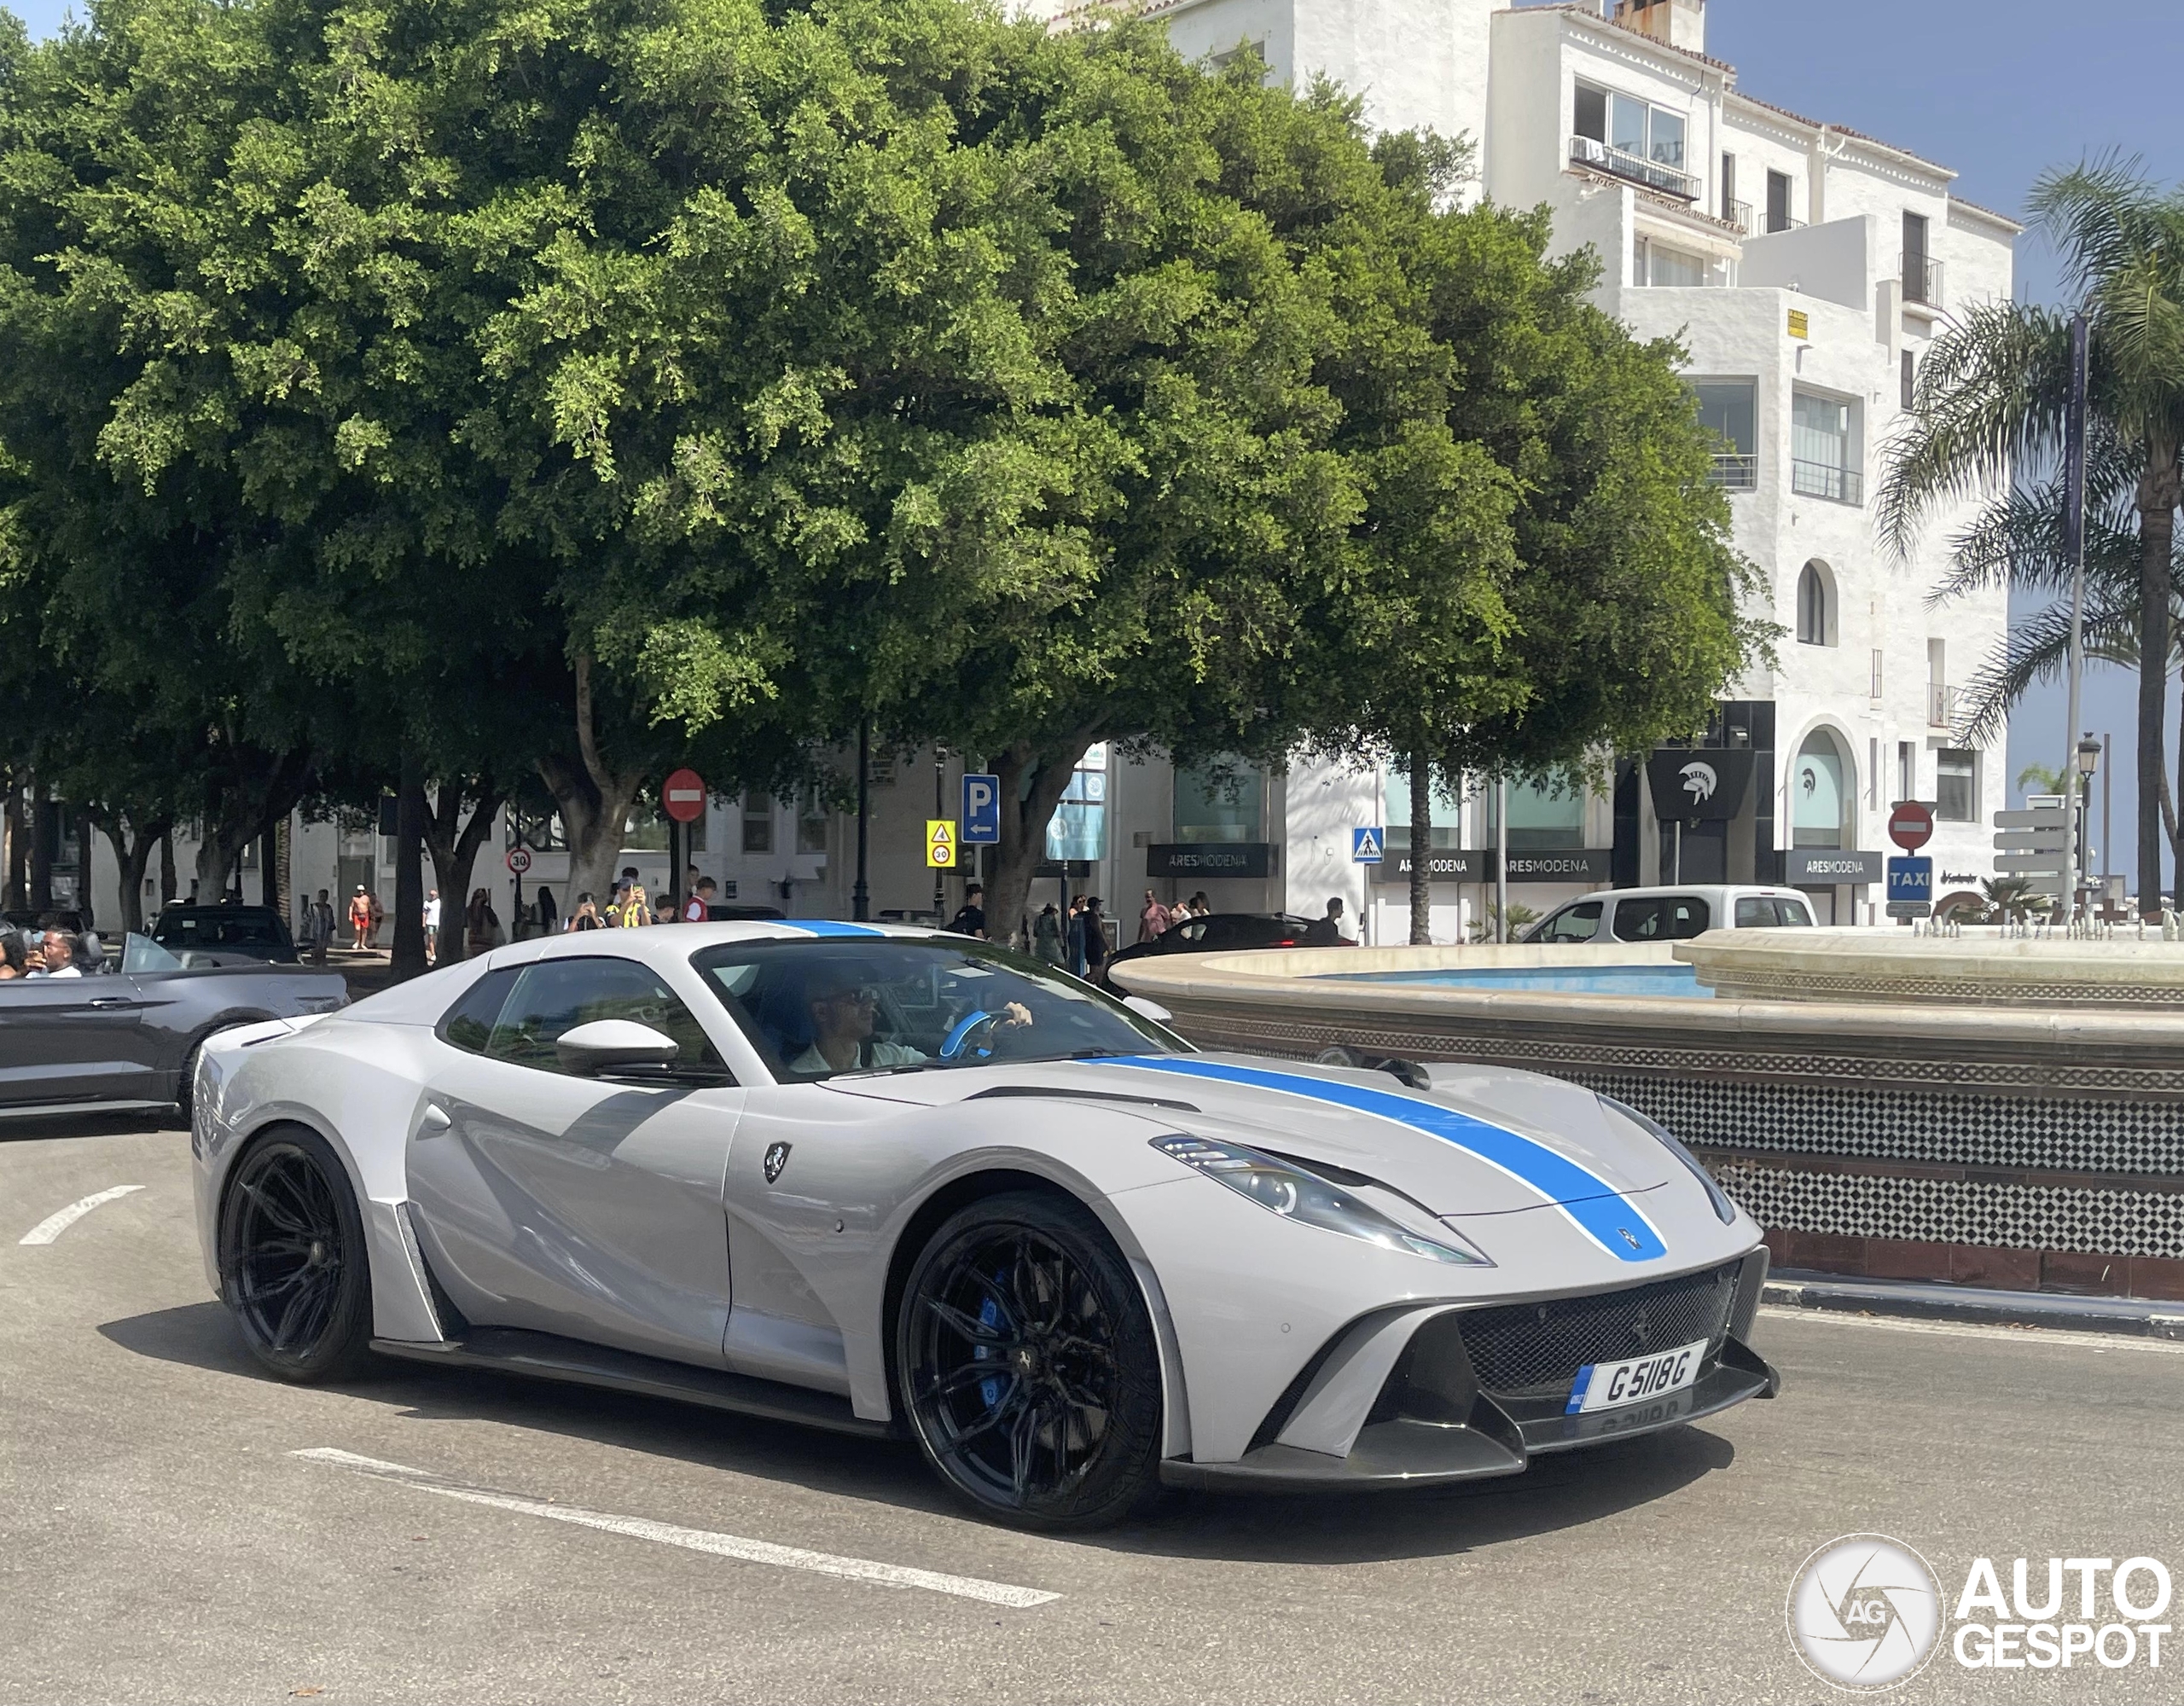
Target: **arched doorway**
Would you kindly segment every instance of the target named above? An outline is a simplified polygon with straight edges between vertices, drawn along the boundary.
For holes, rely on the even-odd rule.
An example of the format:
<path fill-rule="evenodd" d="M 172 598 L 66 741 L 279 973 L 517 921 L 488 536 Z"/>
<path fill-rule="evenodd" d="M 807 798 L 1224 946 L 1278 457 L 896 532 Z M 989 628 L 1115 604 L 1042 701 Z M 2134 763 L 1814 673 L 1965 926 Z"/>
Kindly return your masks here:
<path fill-rule="evenodd" d="M 1792 849 L 1824 850 L 1856 846 L 1854 815 L 1856 781 L 1855 765 L 1836 734 L 1825 728 L 1814 729 L 1804 741 L 1790 769 L 1790 806 Z M 1828 924 L 1837 921 L 1838 889 L 1831 885 L 1807 888 L 1819 923 Z"/>

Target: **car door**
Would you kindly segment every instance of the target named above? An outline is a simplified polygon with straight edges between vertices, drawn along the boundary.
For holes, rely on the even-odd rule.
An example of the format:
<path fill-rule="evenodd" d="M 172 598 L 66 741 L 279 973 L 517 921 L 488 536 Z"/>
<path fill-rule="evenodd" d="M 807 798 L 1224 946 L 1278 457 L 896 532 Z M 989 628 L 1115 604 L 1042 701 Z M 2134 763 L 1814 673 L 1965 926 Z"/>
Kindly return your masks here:
<path fill-rule="evenodd" d="M 1575 943 L 1592 942 L 1599 936 L 1604 908 L 1604 902 L 1595 900 L 1571 903 L 1555 913 L 1527 939 L 1532 942 L 1548 943 Z"/>
<path fill-rule="evenodd" d="M 163 1099 L 142 1027 L 142 1000 L 132 980 L 115 975 L 16 978 L 0 983 L 0 1108 L 91 1100 L 158 1100 Z"/>
<path fill-rule="evenodd" d="M 537 1330 L 719 1367 L 732 1294 L 723 1189 L 728 1152 L 745 1102 L 697 1018 L 651 969 L 634 960 L 601 955 L 553 957 L 487 974 L 442 1020 L 424 1107 L 408 1148 L 410 1190 L 429 1262 L 451 1298 L 472 1322 Z M 719 1069 L 714 1083 L 661 1082 L 572 1075 L 560 1068 L 554 1044 L 572 1026 L 602 1018 L 629 1018 L 665 1032 L 682 1045 L 678 1065 Z"/>

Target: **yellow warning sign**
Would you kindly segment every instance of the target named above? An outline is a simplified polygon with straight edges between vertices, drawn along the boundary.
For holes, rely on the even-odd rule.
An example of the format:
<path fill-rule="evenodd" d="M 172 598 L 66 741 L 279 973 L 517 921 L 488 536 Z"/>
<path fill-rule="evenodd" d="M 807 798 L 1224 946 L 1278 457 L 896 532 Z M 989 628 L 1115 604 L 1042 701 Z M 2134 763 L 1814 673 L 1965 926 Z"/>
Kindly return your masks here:
<path fill-rule="evenodd" d="M 953 868 L 956 862 L 956 834 L 954 821 L 948 820 L 929 820 L 926 823 L 926 866 L 932 868 Z"/>

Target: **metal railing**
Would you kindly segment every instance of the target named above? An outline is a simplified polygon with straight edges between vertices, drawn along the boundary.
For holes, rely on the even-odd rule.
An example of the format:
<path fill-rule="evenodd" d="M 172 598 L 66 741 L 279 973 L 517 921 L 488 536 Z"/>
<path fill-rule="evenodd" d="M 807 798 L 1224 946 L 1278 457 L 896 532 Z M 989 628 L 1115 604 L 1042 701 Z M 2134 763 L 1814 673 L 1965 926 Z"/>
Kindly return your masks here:
<path fill-rule="evenodd" d="M 1862 506 L 1862 473 L 1856 469 L 1799 459 L 1792 461 L 1792 488 L 1796 494 L 1858 506 Z"/>
<path fill-rule="evenodd" d="M 1941 263 L 1931 257 L 1907 253 L 1900 257 L 1899 270 L 1904 301 L 1937 308 L 1943 305 L 1943 270 Z"/>
<path fill-rule="evenodd" d="M 1927 691 L 1928 705 L 1927 713 L 1929 728 L 1945 729 L 1953 728 L 1964 690 L 1959 687 L 1930 681 Z"/>
<path fill-rule="evenodd" d="M 1699 179 L 1677 169 L 1617 148 L 1594 138 L 1574 135 L 1571 139 L 1570 157 L 1573 163 L 1590 166 L 1693 202 L 1702 192 Z"/>
<path fill-rule="evenodd" d="M 1710 482 L 1713 485 L 1728 490 L 1748 490 L 1757 489 L 1757 459 L 1756 456 L 1718 450 L 1713 456 Z"/>
<path fill-rule="evenodd" d="M 1743 200 L 1729 200 L 1724 201 L 1722 217 L 1726 222 L 1734 226 L 1744 235 L 1750 235 L 1756 234 L 1755 218 L 1752 204 Z"/>
<path fill-rule="evenodd" d="M 1777 218 L 1770 214 L 1766 221 L 1768 235 L 1804 229 L 1806 222 L 1786 215 Z"/>

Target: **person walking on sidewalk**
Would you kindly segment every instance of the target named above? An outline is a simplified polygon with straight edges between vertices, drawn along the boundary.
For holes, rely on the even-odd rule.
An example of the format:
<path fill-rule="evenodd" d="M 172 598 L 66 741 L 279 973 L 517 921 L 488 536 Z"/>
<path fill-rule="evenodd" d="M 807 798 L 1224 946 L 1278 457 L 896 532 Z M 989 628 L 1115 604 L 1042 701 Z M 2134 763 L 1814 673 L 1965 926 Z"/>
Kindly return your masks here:
<path fill-rule="evenodd" d="M 1031 931 L 1033 952 L 1039 960 L 1059 968 L 1065 964 L 1062 920 L 1055 903 L 1048 902 L 1034 920 Z"/>
<path fill-rule="evenodd" d="M 351 951 L 363 952 L 367 945 L 367 936 L 371 926 L 372 905 L 364 885 L 359 885 L 356 888 L 347 908 L 347 916 L 351 935 Z"/>
<path fill-rule="evenodd" d="M 1145 892 L 1145 902 L 1141 913 L 1138 942 L 1143 943 L 1155 940 L 1170 928 L 1171 921 L 1170 911 L 1158 898 L 1154 890 L 1148 888 Z"/>

